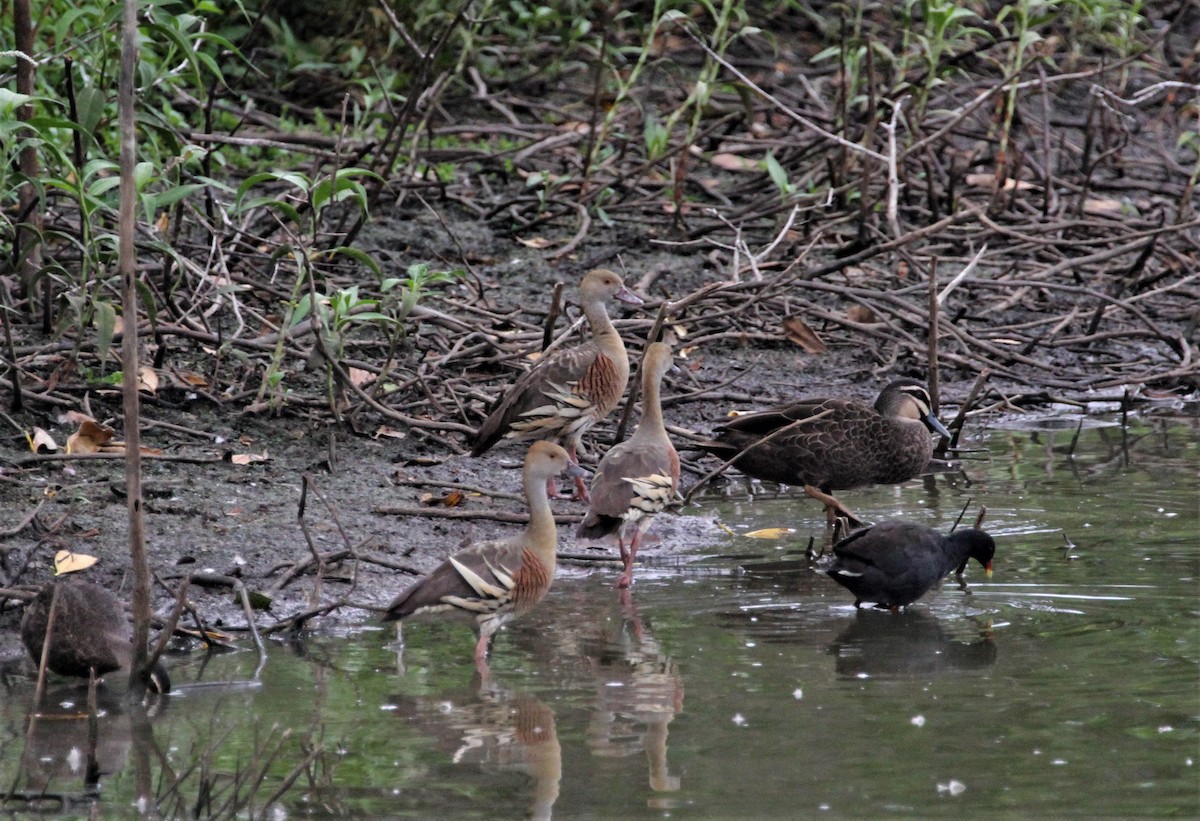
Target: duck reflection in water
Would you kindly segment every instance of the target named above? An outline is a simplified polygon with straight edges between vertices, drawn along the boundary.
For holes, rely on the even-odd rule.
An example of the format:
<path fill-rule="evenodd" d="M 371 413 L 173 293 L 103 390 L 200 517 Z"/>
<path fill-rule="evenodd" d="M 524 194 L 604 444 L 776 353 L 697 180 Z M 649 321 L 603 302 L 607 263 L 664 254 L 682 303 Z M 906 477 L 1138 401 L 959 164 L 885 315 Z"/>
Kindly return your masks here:
<path fill-rule="evenodd" d="M 549 706 L 531 694 L 506 689 L 490 678 L 485 687 L 477 675 L 471 691 L 461 699 L 394 696 L 390 701 L 407 721 L 436 739 L 439 748 L 451 751 L 453 764 L 463 766 L 474 765 L 485 771 L 492 770 L 521 773 L 533 780 L 530 818 L 549 819 L 559 794 L 562 771 L 562 755 L 556 729 L 555 714 Z"/>
<path fill-rule="evenodd" d="M 667 655 L 643 624 L 628 591 L 622 591 L 622 619 L 615 633 L 608 624 L 599 637 L 583 640 L 581 648 L 595 676 L 596 695 L 587 732 L 587 744 L 592 754 L 601 757 L 626 757 L 644 748 L 648 763 L 650 788 L 657 792 L 673 792 L 681 789 L 680 777 L 670 775 L 667 759 L 668 724 L 683 710 L 684 687 L 677 664 Z"/>
<path fill-rule="evenodd" d="M 861 675 L 903 677 L 934 675 L 956 670 L 980 669 L 995 664 L 997 649 L 988 630 L 981 630 L 976 641 L 965 641 L 948 634 L 936 617 L 921 609 L 909 609 L 901 612 L 889 613 L 871 610 L 857 610 L 853 621 L 829 647 L 829 652 L 836 657 L 836 671 L 843 676 L 856 677 Z"/>
<path fill-rule="evenodd" d="M 94 723 L 88 713 L 86 684 L 53 687 L 45 693 L 42 708 L 29 716 L 21 758 L 21 783 L 12 785 L 11 796 L 22 796 L 46 809 L 46 801 L 58 802 L 60 811 L 88 813 L 76 803 L 89 803 L 99 798 L 102 779 L 124 770 L 135 742 L 154 747 L 151 727 L 141 706 L 126 707 L 122 702 L 122 694 L 98 690 Z M 161 710 L 165 703 L 155 706 Z"/>

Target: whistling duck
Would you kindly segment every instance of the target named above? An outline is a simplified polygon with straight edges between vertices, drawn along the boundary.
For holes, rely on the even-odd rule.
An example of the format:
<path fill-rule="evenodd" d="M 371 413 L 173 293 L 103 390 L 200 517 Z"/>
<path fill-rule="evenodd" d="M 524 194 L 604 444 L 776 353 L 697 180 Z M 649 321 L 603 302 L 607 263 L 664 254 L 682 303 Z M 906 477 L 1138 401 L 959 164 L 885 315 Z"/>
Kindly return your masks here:
<path fill-rule="evenodd" d="M 866 600 L 881 608 L 897 608 L 911 604 L 952 571 L 962 575 L 970 558 L 980 562 L 990 578 L 995 547 L 993 538 L 981 529 L 959 529 L 945 537 L 923 525 L 893 519 L 856 532 L 834 545 L 831 558 L 824 570 L 831 578 L 854 594 L 856 607 Z"/>
<path fill-rule="evenodd" d="M 666 343 L 656 342 L 647 347 L 641 369 L 644 414 L 637 429 L 629 439 L 612 447 L 600 462 L 592 482 L 590 508 L 577 530 L 577 538 L 597 539 L 616 533 L 624 570 L 616 581 L 619 588 L 629 587 L 632 582 L 633 566 L 642 534 L 648 529 L 654 517 L 676 498 L 680 475 L 680 461 L 664 426 L 660 395 L 662 378 L 672 365 L 672 351 Z"/>
<path fill-rule="evenodd" d="M 580 286 L 580 305 L 592 331 L 592 339 L 584 344 L 556 352 L 540 360 L 513 385 L 495 404 L 472 440 L 472 456 L 482 455 L 504 437 L 521 441 L 548 440 L 564 445 L 574 462 L 582 435 L 615 408 L 624 393 L 629 375 L 629 362 L 625 347 L 608 314 L 606 304 L 612 298 L 633 305 L 642 305 L 642 300 L 625 286 L 620 276 L 610 270 L 596 269 L 585 275 Z M 582 479 L 576 479 L 576 497 L 586 501 L 588 492 Z M 556 490 L 552 479 L 547 491 L 553 496 Z"/>
<path fill-rule="evenodd" d="M 556 567 L 557 531 L 546 488 L 547 480 L 562 475 L 574 477 L 589 475 L 571 460 L 564 448 L 551 442 L 539 441 L 530 446 L 524 462 L 523 485 L 530 512 L 530 521 L 521 532 L 509 537 L 478 543 L 453 554 L 433 571 L 410 586 L 391 603 L 383 618 L 384 622 L 402 619 L 414 613 L 444 611 L 473 617 L 477 639 L 475 661 L 482 677 L 487 677 L 487 656 L 491 638 L 506 621 L 529 610 L 542 599 L 552 584 Z"/>
<path fill-rule="evenodd" d="M 733 464 L 745 474 L 764 480 L 803 486 L 806 494 L 824 503 L 830 526 L 841 515 L 854 524 L 862 523 L 830 493 L 836 489 L 849 489 L 872 484 L 897 484 L 919 475 L 932 457 L 933 445 L 929 430 L 949 438 L 950 434 L 931 412 L 932 403 L 926 386 L 914 379 L 898 379 L 885 386 L 872 407 L 858 401 L 833 398 L 807 399 L 769 410 L 739 416 L 717 427 L 717 440 L 701 444 L 702 448 L 724 460 L 736 457 Z"/>
<path fill-rule="evenodd" d="M 27 607 L 21 622 L 21 638 L 35 664 L 40 664 L 52 603 L 56 598 L 53 628 L 48 649 L 46 665 L 49 670 L 62 676 L 88 678 L 93 673 L 97 677 L 119 670 L 129 671 L 133 653 L 130 628 L 123 607 L 116 597 L 105 588 L 90 582 L 64 582 L 45 585 Z M 154 693 L 168 693 L 171 687 L 169 676 L 161 662 L 155 663 L 146 686 Z"/>

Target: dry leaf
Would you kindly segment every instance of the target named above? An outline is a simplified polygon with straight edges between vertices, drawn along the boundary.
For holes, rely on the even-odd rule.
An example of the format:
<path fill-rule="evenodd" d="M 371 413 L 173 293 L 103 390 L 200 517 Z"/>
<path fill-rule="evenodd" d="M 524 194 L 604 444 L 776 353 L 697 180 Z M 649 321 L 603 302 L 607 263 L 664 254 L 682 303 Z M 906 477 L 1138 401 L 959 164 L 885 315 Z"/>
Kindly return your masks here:
<path fill-rule="evenodd" d="M 876 317 L 873 311 L 869 308 L 863 305 L 856 304 L 851 306 L 846 310 L 847 318 L 854 322 L 864 324 L 876 321 Z"/>
<path fill-rule="evenodd" d="M 761 166 L 761 161 L 756 160 L 730 153 L 719 153 L 711 156 L 709 160 L 712 165 L 723 170 L 732 171 L 747 171 L 754 172 L 760 170 Z"/>
<path fill-rule="evenodd" d="M 114 450 L 118 452 L 123 450 L 123 445 L 117 447 L 118 443 L 112 442 L 115 432 L 107 426 L 101 424 L 84 414 L 74 411 L 69 411 L 66 419 L 79 423 L 79 429 L 69 437 L 66 444 L 66 452 L 72 454 L 87 454 L 99 452 L 103 450 Z"/>
<path fill-rule="evenodd" d="M 46 431 L 39 427 L 35 427 L 32 432 L 32 435 L 27 434 L 27 440 L 32 451 L 39 454 L 50 453 L 58 452 L 58 446 L 51 435 Z"/>
<path fill-rule="evenodd" d="M 1083 209 L 1084 213 L 1096 216 L 1120 216 L 1126 214 L 1127 212 L 1125 203 L 1119 200 L 1110 198 L 1087 198 L 1084 202 Z"/>
<path fill-rule="evenodd" d="M 196 373 L 183 371 L 174 371 L 172 375 L 181 387 L 191 387 L 202 388 L 208 386 L 208 380 L 204 377 Z"/>
<path fill-rule="evenodd" d="M 372 437 L 377 439 L 381 437 L 399 439 L 403 439 L 407 438 L 407 433 L 403 431 L 385 425 L 381 425 Z"/>
<path fill-rule="evenodd" d="M 784 335 L 787 339 L 800 347 L 808 353 L 819 354 L 827 351 L 827 347 L 820 339 L 814 331 L 796 315 L 792 315 L 783 320 Z"/>
<path fill-rule="evenodd" d="M 268 460 L 268 455 L 266 451 L 261 454 L 246 453 L 244 454 L 230 454 L 229 461 L 236 465 L 244 466 L 256 463 L 264 462 Z"/>
<path fill-rule="evenodd" d="M 458 506 L 465 500 L 465 495 L 459 490 L 455 489 L 441 495 L 433 493 L 424 493 L 419 496 L 419 502 L 424 506 L 443 506 L 448 508 Z"/>
<path fill-rule="evenodd" d="M 518 237 L 517 241 L 524 246 L 535 249 L 544 249 L 552 246 L 553 242 L 547 238 L 538 237 L 528 240 Z"/>
<path fill-rule="evenodd" d="M 995 189 L 995 175 L 990 173 L 965 174 L 964 180 L 968 186 L 991 189 Z M 1009 178 L 1003 182 L 1003 190 L 1010 191 L 1014 189 L 1021 190 L 1028 190 L 1035 187 L 1031 182 Z"/>
<path fill-rule="evenodd" d="M 156 219 L 154 223 L 155 229 L 161 234 L 165 234 L 169 227 L 169 214 L 167 211 L 163 211 Z"/>
<path fill-rule="evenodd" d="M 97 557 L 80 553 L 76 553 L 66 550 L 60 550 L 55 555 L 54 561 L 55 569 L 55 575 L 61 575 L 82 570 L 94 565 L 98 561 Z"/>
<path fill-rule="evenodd" d="M 156 394 L 159 384 L 159 377 L 156 371 L 151 366 L 143 366 L 139 369 L 138 376 L 138 390 L 148 393 L 152 395 Z"/>
<path fill-rule="evenodd" d="M 352 385 L 362 387 L 376 381 L 377 375 L 371 371 L 354 367 L 348 367 L 348 373 Z"/>
<path fill-rule="evenodd" d="M 778 539 L 796 533 L 795 529 L 783 527 L 775 527 L 756 530 L 743 534 L 745 536 L 749 538 L 768 539 Z"/>

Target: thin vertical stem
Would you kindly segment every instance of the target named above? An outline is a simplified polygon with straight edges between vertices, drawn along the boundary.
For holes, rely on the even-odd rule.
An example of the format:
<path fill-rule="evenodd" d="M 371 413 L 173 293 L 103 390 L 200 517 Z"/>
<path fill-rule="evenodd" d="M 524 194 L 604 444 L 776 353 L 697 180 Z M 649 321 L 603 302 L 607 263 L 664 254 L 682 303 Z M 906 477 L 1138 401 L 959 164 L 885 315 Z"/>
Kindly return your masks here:
<path fill-rule="evenodd" d="M 140 425 L 140 401 L 138 391 L 138 303 L 136 283 L 136 249 L 134 240 L 136 196 L 134 174 L 136 159 L 135 106 L 134 88 L 137 57 L 137 0 L 125 0 L 123 10 L 121 61 L 118 92 L 120 143 L 119 236 L 118 240 L 119 266 L 122 282 L 122 304 L 123 318 L 122 351 L 126 488 L 130 554 L 134 577 L 132 601 L 134 617 L 133 652 L 130 674 L 129 699 L 136 702 L 144 696 L 148 679 L 148 647 L 150 612 L 151 579 L 145 547 L 144 517 L 141 478 Z"/>

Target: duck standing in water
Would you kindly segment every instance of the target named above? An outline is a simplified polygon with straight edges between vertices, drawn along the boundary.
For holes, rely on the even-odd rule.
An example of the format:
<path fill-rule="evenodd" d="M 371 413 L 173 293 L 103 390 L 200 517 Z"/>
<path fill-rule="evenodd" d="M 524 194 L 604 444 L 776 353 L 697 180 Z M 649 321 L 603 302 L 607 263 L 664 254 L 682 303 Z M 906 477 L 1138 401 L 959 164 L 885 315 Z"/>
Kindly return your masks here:
<path fill-rule="evenodd" d="M 396 621 L 421 612 L 443 612 L 464 615 L 473 619 L 477 640 L 474 659 L 481 676 L 486 679 L 488 670 L 487 659 L 491 638 L 507 621 L 530 610 L 545 596 L 553 581 L 556 569 L 557 531 L 546 488 L 547 481 L 561 475 L 583 477 L 588 473 L 574 463 L 561 446 L 545 441 L 533 443 L 524 461 L 523 484 L 531 518 L 523 530 L 509 537 L 478 543 L 453 554 L 429 574 L 418 580 L 398 596 L 387 609 L 382 621 Z"/>
<path fill-rule="evenodd" d="M 648 346 L 642 364 L 643 417 L 634 434 L 627 440 L 612 447 L 600 461 L 591 486 L 591 500 L 588 512 L 576 531 L 577 538 L 596 539 L 616 533 L 624 570 L 617 580 L 617 587 L 626 588 L 632 584 L 633 565 L 642 536 L 656 516 L 677 497 L 680 474 L 680 459 L 665 430 L 661 404 L 661 382 L 673 361 L 670 346 L 659 341 Z"/>

